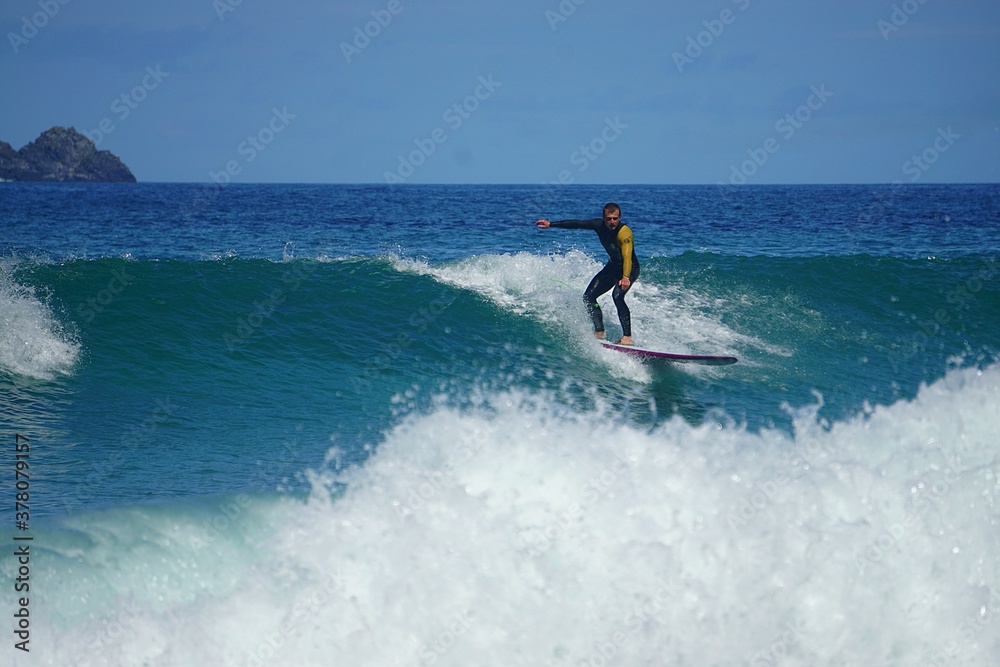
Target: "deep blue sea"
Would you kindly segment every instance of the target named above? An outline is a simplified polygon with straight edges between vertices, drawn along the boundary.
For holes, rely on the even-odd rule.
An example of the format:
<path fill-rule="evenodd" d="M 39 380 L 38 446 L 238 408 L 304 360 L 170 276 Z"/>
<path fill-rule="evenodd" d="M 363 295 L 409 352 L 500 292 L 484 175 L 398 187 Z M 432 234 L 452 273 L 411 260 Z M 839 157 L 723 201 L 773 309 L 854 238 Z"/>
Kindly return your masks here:
<path fill-rule="evenodd" d="M 92 184 L 0 183 L 0 616 L 0 665 L 462 665 L 602 667 L 606 665 L 995 665 L 1000 638 L 1000 185 L 771 186 L 479 186 Z M 628 295 L 636 344 L 670 352 L 735 355 L 735 366 L 648 366 L 596 344 L 580 294 L 606 258 L 593 231 L 535 228 L 536 219 L 596 218 L 607 201 L 616 201 L 633 233 L 643 273 Z M 600 299 L 611 338 L 622 333 L 609 294 Z"/>

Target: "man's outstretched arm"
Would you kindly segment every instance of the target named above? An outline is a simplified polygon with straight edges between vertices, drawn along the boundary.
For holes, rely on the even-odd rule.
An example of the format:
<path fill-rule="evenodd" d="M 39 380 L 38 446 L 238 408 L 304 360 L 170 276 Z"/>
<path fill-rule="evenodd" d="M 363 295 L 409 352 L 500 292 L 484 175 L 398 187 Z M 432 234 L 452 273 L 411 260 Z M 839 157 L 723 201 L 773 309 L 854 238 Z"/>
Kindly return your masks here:
<path fill-rule="evenodd" d="M 596 229 L 598 225 L 602 224 L 604 220 L 599 219 L 579 220 L 574 220 L 550 221 L 545 219 L 541 219 L 536 222 L 536 226 L 543 229 L 550 227 L 573 229 Z"/>

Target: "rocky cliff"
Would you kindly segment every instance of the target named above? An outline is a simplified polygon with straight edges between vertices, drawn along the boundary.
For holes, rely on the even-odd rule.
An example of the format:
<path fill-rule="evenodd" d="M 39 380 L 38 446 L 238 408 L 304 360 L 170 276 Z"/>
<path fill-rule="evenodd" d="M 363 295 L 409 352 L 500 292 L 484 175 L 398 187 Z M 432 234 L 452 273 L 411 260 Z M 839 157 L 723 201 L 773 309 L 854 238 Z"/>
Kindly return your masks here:
<path fill-rule="evenodd" d="M 16 152 L 8 143 L 0 141 L 0 179 L 19 181 L 136 182 L 136 178 L 117 156 L 106 150 L 98 151 L 93 141 L 72 128 L 53 127 L 43 133 L 35 140 Z"/>

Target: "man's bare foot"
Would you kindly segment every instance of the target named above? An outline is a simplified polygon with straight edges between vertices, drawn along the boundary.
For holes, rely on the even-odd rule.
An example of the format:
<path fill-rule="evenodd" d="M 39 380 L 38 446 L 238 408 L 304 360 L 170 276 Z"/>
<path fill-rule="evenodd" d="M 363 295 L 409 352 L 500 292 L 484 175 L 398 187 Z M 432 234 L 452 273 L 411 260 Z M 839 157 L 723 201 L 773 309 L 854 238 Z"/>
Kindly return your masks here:
<path fill-rule="evenodd" d="M 616 343 L 619 345 L 634 346 L 633 340 L 632 340 L 631 336 L 624 336 Z"/>
<path fill-rule="evenodd" d="M 594 334 L 596 339 L 601 340 L 605 340 L 605 332 L 603 331 L 595 331 Z"/>

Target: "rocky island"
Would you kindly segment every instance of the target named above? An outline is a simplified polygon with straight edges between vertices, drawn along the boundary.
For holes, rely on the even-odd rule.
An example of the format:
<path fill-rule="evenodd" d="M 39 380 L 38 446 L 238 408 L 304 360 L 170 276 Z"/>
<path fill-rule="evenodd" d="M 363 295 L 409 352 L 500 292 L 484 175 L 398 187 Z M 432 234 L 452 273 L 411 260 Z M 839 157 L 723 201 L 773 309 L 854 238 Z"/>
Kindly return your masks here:
<path fill-rule="evenodd" d="M 15 151 L 10 144 L 0 141 L 0 180 L 17 181 L 127 182 L 136 182 L 136 178 L 119 157 L 106 150 L 98 151 L 93 141 L 73 128 L 57 127 L 45 131 L 34 141 Z"/>

